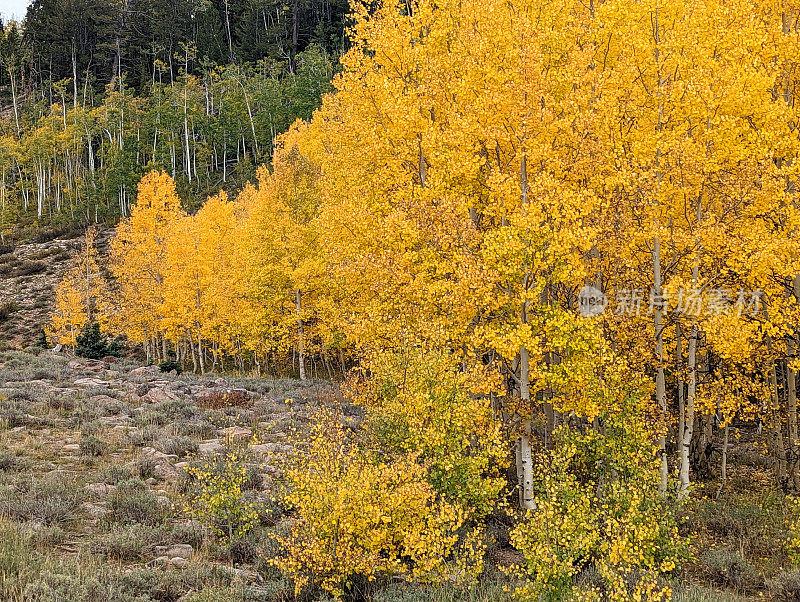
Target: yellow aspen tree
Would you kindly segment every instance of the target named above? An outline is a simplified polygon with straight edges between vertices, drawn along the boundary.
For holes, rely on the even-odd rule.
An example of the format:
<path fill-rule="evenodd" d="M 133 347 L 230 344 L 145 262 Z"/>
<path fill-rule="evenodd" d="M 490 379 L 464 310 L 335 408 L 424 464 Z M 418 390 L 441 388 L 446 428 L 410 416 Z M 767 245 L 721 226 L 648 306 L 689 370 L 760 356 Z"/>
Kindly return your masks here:
<path fill-rule="evenodd" d="M 148 359 L 154 361 L 165 356 L 163 310 L 167 244 L 171 225 L 181 216 L 180 201 L 170 176 L 162 172 L 151 172 L 143 177 L 138 186 L 137 202 L 129 217 L 121 222 L 111 243 L 111 255 L 110 268 L 116 282 L 119 310 L 113 322 L 113 327 L 134 342 L 144 346 Z"/>
<path fill-rule="evenodd" d="M 97 229 L 91 226 L 85 233 L 79 254 L 75 258 L 75 265 L 68 270 L 57 287 L 55 305 L 50 324 L 46 329 L 47 336 L 59 344 L 75 346 L 77 336 L 87 323 L 98 322 L 103 330 L 107 329 L 110 311 L 109 300 L 110 294 L 108 284 L 100 268 L 96 245 Z"/>

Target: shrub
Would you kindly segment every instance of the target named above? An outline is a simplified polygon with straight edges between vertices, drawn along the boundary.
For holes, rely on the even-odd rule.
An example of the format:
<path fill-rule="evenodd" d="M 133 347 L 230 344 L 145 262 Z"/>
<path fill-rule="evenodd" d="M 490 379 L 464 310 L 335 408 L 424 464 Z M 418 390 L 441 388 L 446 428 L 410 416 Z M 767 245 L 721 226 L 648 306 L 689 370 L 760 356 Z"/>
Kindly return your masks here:
<path fill-rule="evenodd" d="M 124 524 L 131 524 L 158 525 L 164 523 L 171 511 L 155 494 L 137 487 L 128 487 L 125 483 L 121 483 L 109 503 L 110 516 L 114 521 Z"/>
<path fill-rule="evenodd" d="M 782 571 L 769 581 L 767 585 L 770 593 L 773 599 L 783 601 L 792 601 L 800 599 L 800 571 Z"/>
<path fill-rule="evenodd" d="M 75 352 L 77 356 L 98 360 L 108 356 L 119 356 L 119 345 L 114 341 L 109 341 L 108 337 L 100 331 L 100 325 L 96 322 L 91 322 L 86 324 L 79 335 L 76 338 L 76 343 Z"/>
<path fill-rule="evenodd" d="M 787 503 L 788 508 L 786 524 L 788 532 L 788 538 L 784 545 L 787 554 L 794 565 L 800 565 L 800 498 L 787 499 Z"/>
<path fill-rule="evenodd" d="M 754 567 L 737 551 L 727 548 L 709 550 L 701 558 L 702 563 L 715 583 L 742 591 L 754 591 L 760 588 L 764 583 L 764 579 Z"/>
<path fill-rule="evenodd" d="M 187 489 L 184 496 L 186 510 L 212 530 L 219 537 L 229 541 L 235 537 L 242 537 L 257 524 L 258 514 L 256 505 L 243 495 L 243 489 L 248 480 L 248 471 L 242 454 L 236 450 L 229 450 L 224 456 L 207 460 L 195 465 L 188 466 L 186 470 L 193 481 Z"/>
<path fill-rule="evenodd" d="M 479 516 L 491 511 L 505 483 L 502 472 L 507 463 L 507 449 L 503 441 L 500 422 L 494 419 L 488 396 L 471 394 L 484 380 L 482 374 L 473 375 L 465 374 L 447 353 L 410 346 L 405 353 L 381 353 L 370 361 L 371 377 L 367 382 L 351 384 L 356 400 L 368 407 L 366 425 L 374 447 L 382 452 L 404 456 L 414 454 L 428 469 L 426 478 L 436 491 Z"/>
<path fill-rule="evenodd" d="M 310 442 L 298 466 L 289 469 L 286 474 L 288 489 L 284 502 L 295 510 L 297 518 L 288 534 L 275 534 L 283 554 L 273 562 L 295 581 L 297 594 L 311 582 L 338 597 L 365 582 L 392 575 L 423 582 L 445 581 L 449 578 L 470 582 L 482 569 L 482 551 L 478 531 L 474 531 L 459 542 L 459 530 L 465 527 L 466 512 L 459 506 L 442 499 L 427 481 L 425 469 L 413 457 L 385 463 L 355 447 L 335 417 L 323 414 L 317 422 Z"/>
<path fill-rule="evenodd" d="M 92 542 L 91 549 L 92 553 L 101 554 L 109 558 L 126 561 L 139 560 L 153 545 L 161 545 L 166 539 L 166 533 L 161 529 L 137 523 L 137 524 L 128 525 L 121 529 L 115 529 L 111 532 L 100 537 Z"/>
<path fill-rule="evenodd" d="M 81 437 L 80 446 L 80 450 L 82 454 L 91 457 L 98 457 L 104 455 L 108 449 L 108 444 L 96 437 L 91 435 Z"/>
<path fill-rule="evenodd" d="M 124 481 L 131 479 L 133 475 L 133 471 L 129 466 L 117 464 L 110 464 L 104 471 L 102 475 L 102 481 L 108 484 L 116 485 Z"/>
<path fill-rule="evenodd" d="M 164 373 L 168 373 L 174 370 L 178 374 L 182 374 L 182 368 L 179 362 L 173 360 L 169 360 L 159 364 L 159 368 L 160 372 Z"/>
<path fill-rule="evenodd" d="M 36 520 L 45 525 L 54 525 L 66 523 L 74 517 L 82 500 L 79 489 L 73 482 L 58 478 L 48 478 L 44 480 L 31 483 L 24 488 L 8 491 L 4 499 L 0 499 L 0 507 L 6 515 L 20 521 Z"/>
<path fill-rule="evenodd" d="M 197 404 L 200 408 L 217 410 L 231 407 L 246 408 L 252 407 L 252 400 L 250 396 L 246 391 L 237 389 L 227 389 L 221 388 L 214 390 L 214 389 L 207 391 L 198 399 Z"/>
<path fill-rule="evenodd" d="M 19 276 L 27 276 L 41 273 L 47 270 L 47 264 L 42 261 L 28 261 L 26 260 L 17 265 L 13 272 L 14 275 Z"/>
<path fill-rule="evenodd" d="M 189 437 L 181 436 L 162 439 L 156 447 L 164 453 L 182 457 L 196 453 L 198 449 L 198 443 Z"/>
<path fill-rule="evenodd" d="M 0 323 L 7 321 L 13 313 L 19 311 L 20 307 L 15 301 L 11 301 L 0 304 Z"/>
<path fill-rule="evenodd" d="M 659 584 L 661 574 L 671 572 L 683 556 L 684 546 L 677 532 L 676 522 L 668 506 L 658 492 L 658 466 L 653 434 L 646 426 L 640 411 L 647 399 L 635 384 L 613 379 L 613 375 L 607 375 L 605 386 L 613 399 L 597 419 L 601 428 L 578 431 L 561 425 L 553 434 L 553 448 L 539 459 L 538 478 L 535 494 L 535 506 L 511 532 L 511 542 L 525 557 L 512 571 L 529 582 L 517 591 L 524 598 L 568 596 L 574 589 L 574 578 L 586 567 L 593 567 L 598 577 L 593 596 L 607 600 L 666 599 L 671 592 Z"/>

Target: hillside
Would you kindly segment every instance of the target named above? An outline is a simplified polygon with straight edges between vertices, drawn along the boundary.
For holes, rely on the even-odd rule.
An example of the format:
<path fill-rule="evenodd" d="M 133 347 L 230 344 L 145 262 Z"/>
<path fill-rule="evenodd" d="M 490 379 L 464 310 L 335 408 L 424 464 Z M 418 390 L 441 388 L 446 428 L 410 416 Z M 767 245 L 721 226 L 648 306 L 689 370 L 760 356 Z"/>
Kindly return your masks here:
<path fill-rule="evenodd" d="M 19 349 L 39 343 L 41 330 L 48 322 L 55 298 L 55 288 L 63 275 L 72 263 L 72 256 L 80 247 L 81 241 L 79 237 L 70 236 L 41 242 L 29 242 L 12 247 L 0 247 L 0 349 Z M 108 241 L 108 235 L 100 237 L 101 245 Z"/>

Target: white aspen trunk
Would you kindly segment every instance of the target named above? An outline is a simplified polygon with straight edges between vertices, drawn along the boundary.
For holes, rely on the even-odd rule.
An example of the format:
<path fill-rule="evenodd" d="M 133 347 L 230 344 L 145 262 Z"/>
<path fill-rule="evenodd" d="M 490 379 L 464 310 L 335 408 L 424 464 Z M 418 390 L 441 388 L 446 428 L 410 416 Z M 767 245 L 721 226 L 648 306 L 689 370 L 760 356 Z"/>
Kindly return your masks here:
<path fill-rule="evenodd" d="M 8 68 L 10 79 L 12 96 L 13 110 L 15 121 L 16 128 L 18 136 L 20 135 L 21 131 L 19 120 L 18 107 L 16 88 L 16 80 L 13 68 Z"/>
<path fill-rule="evenodd" d="M 257 159 L 257 155 L 259 154 L 258 145 L 252 112 L 251 106 L 249 100 L 246 89 L 242 83 L 238 78 L 234 78 L 237 83 L 239 84 L 242 89 L 244 98 L 246 105 L 247 110 L 253 138 L 254 150 L 254 159 Z M 244 145 L 244 138 L 243 140 L 243 147 Z"/>
<path fill-rule="evenodd" d="M 676 366 L 678 394 L 678 428 L 676 436 L 676 446 L 680 448 L 685 427 L 685 401 L 684 390 L 683 369 L 682 330 L 679 318 L 676 322 Z"/>
<path fill-rule="evenodd" d="M 190 350 L 192 359 L 193 367 L 193 373 L 197 373 L 198 368 L 198 364 L 196 350 L 191 337 L 191 333 L 187 332 L 186 344 Z"/>
<path fill-rule="evenodd" d="M 78 91 L 77 72 L 77 68 L 76 49 L 73 41 L 71 51 L 73 78 L 73 109 L 77 110 Z"/>
<path fill-rule="evenodd" d="M 661 411 L 663 423 L 662 428 L 663 430 L 659 438 L 660 462 L 660 474 L 659 491 L 663 496 L 667 490 L 669 472 L 666 449 L 667 410 L 664 365 L 663 322 L 661 305 L 657 302 L 654 313 L 654 331 L 656 347 L 657 366 L 656 375 L 656 402 Z M 654 244 L 652 253 L 654 281 L 654 294 L 656 299 L 660 301 L 662 293 L 661 260 L 659 237 L 657 233 L 654 239 Z"/>
<path fill-rule="evenodd" d="M 680 462 L 678 492 L 678 499 L 684 499 L 688 496 L 690 483 L 690 450 L 694 428 L 694 416 L 697 385 L 697 345 L 699 333 L 696 317 L 693 317 L 689 340 L 688 357 L 688 385 L 686 399 L 686 409 L 684 419 L 684 428 L 681 433 L 680 450 Z M 696 289 L 699 283 L 699 268 L 701 248 L 698 244 L 697 256 L 692 271 L 692 286 Z M 698 228 L 702 218 L 702 197 L 699 197 L 696 215 Z"/>
<path fill-rule="evenodd" d="M 204 375 L 205 373 L 205 363 L 203 354 L 202 339 L 200 334 L 198 331 L 198 342 L 197 349 L 198 355 L 201 374 Z"/>
<path fill-rule="evenodd" d="M 533 463 L 531 437 L 531 420 L 527 415 L 523 418 L 522 431 L 517 442 L 517 464 L 520 507 L 524 510 L 535 510 L 535 504 L 533 492 Z M 531 408 L 530 377 L 530 353 L 526 346 L 522 346 L 519 353 L 519 376 L 521 404 L 524 412 L 529 412 Z M 520 169 L 520 180 L 521 202 L 524 213 L 528 202 L 528 184 L 526 155 L 523 148 Z M 526 299 L 522 304 L 520 317 L 522 325 L 527 323 L 528 303 Z"/>
<path fill-rule="evenodd" d="M 516 453 L 520 509 L 525 510 L 535 510 L 535 503 L 533 493 L 533 463 L 531 437 L 531 421 L 528 417 L 522 421 L 522 431 L 517 443 L 517 449 Z M 520 349 L 520 395 L 523 407 L 530 408 L 530 383 L 529 379 L 530 361 L 529 351 L 524 347 Z"/>
<path fill-rule="evenodd" d="M 296 292 L 297 329 L 297 334 L 298 340 L 297 344 L 300 380 L 304 382 L 307 378 L 305 367 L 305 353 L 304 328 L 301 311 L 302 311 L 301 292 L 298 288 Z"/>
<path fill-rule="evenodd" d="M 680 450 L 680 465 L 679 478 L 678 499 L 684 499 L 688 496 L 690 483 L 690 450 L 694 427 L 694 411 L 696 394 L 697 374 L 697 351 L 698 329 L 696 321 L 693 321 L 690 333 L 688 352 L 688 384 L 685 419 L 685 426 L 682 436 Z"/>

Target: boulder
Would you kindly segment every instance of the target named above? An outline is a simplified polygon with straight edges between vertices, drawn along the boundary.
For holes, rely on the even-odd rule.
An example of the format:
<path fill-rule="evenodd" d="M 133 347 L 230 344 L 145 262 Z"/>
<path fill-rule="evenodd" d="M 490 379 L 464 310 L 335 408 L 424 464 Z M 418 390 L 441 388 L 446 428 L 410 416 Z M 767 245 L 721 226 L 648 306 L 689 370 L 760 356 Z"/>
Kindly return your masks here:
<path fill-rule="evenodd" d="M 187 544 L 174 544 L 169 546 L 156 546 L 154 549 L 155 554 L 159 556 L 165 556 L 171 559 L 175 558 L 190 559 L 193 555 L 194 551 L 191 545 Z"/>
<path fill-rule="evenodd" d="M 233 441 L 246 439 L 252 437 L 253 434 L 251 429 L 238 426 L 233 426 L 220 429 L 217 432 L 218 436 L 222 438 L 229 439 Z"/>
<path fill-rule="evenodd" d="M 80 378 L 74 381 L 74 384 L 81 387 L 92 388 L 108 388 L 110 384 L 106 381 L 102 380 L 98 378 L 90 377 Z"/>
<path fill-rule="evenodd" d="M 201 442 L 198 446 L 198 453 L 202 455 L 212 455 L 222 451 L 225 449 L 218 439 L 214 439 Z"/>
<path fill-rule="evenodd" d="M 111 485 L 104 483 L 90 483 L 85 486 L 85 489 L 89 492 L 95 495 L 108 495 L 116 491 L 117 487 L 113 485 Z"/>
<path fill-rule="evenodd" d="M 180 393 L 162 388 L 153 388 L 144 395 L 142 396 L 141 400 L 146 403 L 161 403 L 169 401 L 175 401 L 181 398 Z"/>
<path fill-rule="evenodd" d="M 110 511 L 106 508 L 105 503 L 101 502 L 97 503 L 87 502 L 82 502 L 81 507 L 88 516 L 95 519 L 100 518 L 110 513 Z"/>

